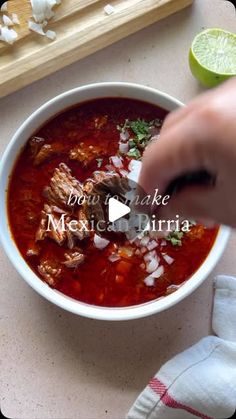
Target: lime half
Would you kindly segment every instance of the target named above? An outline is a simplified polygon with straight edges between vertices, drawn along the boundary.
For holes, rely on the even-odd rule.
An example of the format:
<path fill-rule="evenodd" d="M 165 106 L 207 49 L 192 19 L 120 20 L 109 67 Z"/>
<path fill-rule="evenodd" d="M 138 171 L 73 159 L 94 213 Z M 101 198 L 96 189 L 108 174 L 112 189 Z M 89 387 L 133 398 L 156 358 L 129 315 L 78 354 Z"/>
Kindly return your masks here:
<path fill-rule="evenodd" d="M 189 55 L 189 64 L 193 75 L 206 87 L 213 87 L 217 85 L 232 76 L 236 76 L 236 34 L 220 29 L 212 28 L 203 31 L 194 38 Z"/>

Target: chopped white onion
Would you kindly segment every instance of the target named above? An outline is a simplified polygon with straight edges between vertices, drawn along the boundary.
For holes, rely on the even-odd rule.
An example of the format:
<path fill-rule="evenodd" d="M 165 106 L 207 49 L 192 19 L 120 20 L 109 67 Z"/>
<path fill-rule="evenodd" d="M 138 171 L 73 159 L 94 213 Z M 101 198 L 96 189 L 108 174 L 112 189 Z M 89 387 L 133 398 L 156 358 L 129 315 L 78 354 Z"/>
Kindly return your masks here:
<path fill-rule="evenodd" d="M 139 175 L 138 171 L 132 171 L 128 173 L 127 178 L 131 181 L 129 185 L 130 186 L 132 187 L 132 182 L 138 183 Z"/>
<path fill-rule="evenodd" d="M 150 251 L 154 250 L 157 246 L 158 248 L 158 244 L 157 241 L 153 240 L 151 240 L 147 245 L 147 249 Z"/>
<path fill-rule="evenodd" d="M 163 258 L 167 263 L 167 264 L 171 265 L 174 261 L 174 259 L 167 254 L 162 253 Z"/>
<path fill-rule="evenodd" d="M 13 44 L 16 40 L 18 36 L 16 31 L 14 29 L 10 29 L 6 26 L 2 26 L 4 27 L 1 27 L 0 38 L 0 40 L 6 42 L 10 44 Z"/>
<path fill-rule="evenodd" d="M 13 26 L 13 22 L 10 18 L 10 17 L 4 14 L 2 17 L 2 18 L 4 25 L 10 27 L 8 26 Z"/>
<path fill-rule="evenodd" d="M 155 269 L 154 273 L 153 271 L 151 275 L 155 278 L 157 279 L 157 278 L 161 277 L 164 273 L 164 268 L 162 265 L 158 267 L 156 271 Z"/>
<path fill-rule="evenodd" d="M 47 6 L 47 0 L 30 0 L 31 2 L 33 18 L 34 18 L 36 22 L 42 22 L 44 21 L 46 16 L 45 17 Z"/>
<path fill-rule="evenodd" d="M 145 262 L 149 262 L 150 261 L 154 258 L 154 259 L 158 258 L 157 254 L 155 250 L 148 252 L 144 257 Z"/>
<path fill-rule="evenodd" d="M 147 236 L 144 236 L 141 240 L 140 242 L 141 246 L 147 246 L 150 240 L 151 239 Z"/>
<path fill-rule="evenodd" d="M 99 236 L 95 233 L 94 236 L 94 243 L 95 247 L 101 250 L 105 248 L 109 243 L 109 240 L 103 238 Z"/>
<path fill-rule="evenodd" d="M 32 14 L 34 19 L 36 23 L 41 24 L 41 29 L 40 26 L 37 27 L 31 23 L 29 24 L 29 28 L 35 32 L 41 35 L 44 35 L 51 40 L 55 40 L 56 38 L 56 34 L 54 31 L 50 30 L 46 31 L 46 33 L 44 33 L 43 28 L 47 25 L 49 20 L 55 15 L 52 9 L 56 5 L 57 5 L 61 4 L 61 0 L 30 0 L 32 8 Z"/>
<path fill-rule="evenodd" d="M 37 23 L 41 23 L 45 20 L 50 20 L 54 15 L 54 11 L 53 13 L 52 9 L 56 4 L 60 4 L 60 1 L 54 0 L 29 0 L 31 1 L 32 11 L 33 17 Z"/>
<path fill-rule="evenodd" d="M 12 22 L 17 25 L 20 25 L 20 22 L 17 14 L 16 13 L 12 13 Z"/>
<path fill-rule="evenodd" d="M 146 286 L 154 286 L 155 282 L 155 278 L 151 275 L 147 276 L 144 280 L 144 284 L 145 282 Z"/>
<path fill-rule="evenodd" d="M 128 141 L 128 140 L 130 136 L 128 131 L 126 130 L 125 132 L 121 132 L 120 135 L 120 140 L 124 142 Z"/>
<path fill-rule="evenodd" d="M 38 34 L 45 36 L 45 33 L 43 29 L 43 24 L 41 23 L 37 23 L 31 20 L 28 21 L 28 26 L 30 30 L 37 33 Z"/>
<path fill-rule="evenodd" d="M 45 34 L 47 38 L 49 38 L 51 40 L 55 40 L 56 38 L 56 32 L 51 30 L 47 30 Z"/>
<path fill-rule="evenodd" d="M 159 262 L 157 258 L 154 258 L 152 259 L 146 263 L 146 271 L 151 274 L 152 273 L 157 270 L 158 266 L 159 266 Z"/>
<path fill-rule="evenodd" d="M 113 165 L 117 168 L 122 168 L 123 166 L 122 159 L 120 157 L 116 156 L 111 156 L 110 159 Z"/>
<path fill-rule="evenodd" d="M 128 176 L 128 172 L 127 171 L 123 169 L 119 169 L 119 172 L 123 177 L 127 177 Z"/>
<path fill-rule="evenodd" d="M 112 5 L 108 4 L 104 7 L 104 12 L 108 15 L 110 15 L 115 12 L 115 9 Z"/>
<path fill-rule="evenodd" d="M 142 166 L 142 162 L 138 160 L 131 160 L 129 164 L 128 168 L 130 171 L 130 173 L 128 175 L 128 179 L 136 183 L 138 183 L 138 181 Z"/>
<path fill-rule="evenodd" d="M 119 145 L 119 150 L 121 154 L 127 154 L 127 153 L 129 149 L 129 147 L 128 143 L 124 143 L 120 142 Z"/>
<path fill-rule="evenodd" d="M 57 34 L 53 31 L 49 30 L 45 33 L 43 29 L 48 23 L 48 21 L 54 16 L 53 7 L 60 4 L 62 0 L 30 0 L 32 8 L 32 15 L 34 20 L 29 20 L 28 25 L 29 29 L 41 35 L 46 35 L 50 40 L 55 40 Z M 7 28 L 14 25 L 19 25 L 20 23 L 17 13 L 12 13 L 11 17 L 5 14 L 1 17 L 5 26 L 1 28 L 0 35 L 0 40 L 4 41 L 11 44 L 14 43 L 17 38 L 17 34 L 16 31 Z M 1 12 L 7 12 L 7 3 L 4 3 L 1 8 Z"/>
<path fill-rule="evenodd" d="M 140 160 L 136 160 L 132 159 L 129 163 L 128 169 L 131 171 L 136 171 L 140 172 L 142 167 L 142 162 Z"/>
<path fill-rule="evenodd" d="M 162 240 L 161 245 L 162 246 L 166 246 L 167 244 L 166 240 Z"/>

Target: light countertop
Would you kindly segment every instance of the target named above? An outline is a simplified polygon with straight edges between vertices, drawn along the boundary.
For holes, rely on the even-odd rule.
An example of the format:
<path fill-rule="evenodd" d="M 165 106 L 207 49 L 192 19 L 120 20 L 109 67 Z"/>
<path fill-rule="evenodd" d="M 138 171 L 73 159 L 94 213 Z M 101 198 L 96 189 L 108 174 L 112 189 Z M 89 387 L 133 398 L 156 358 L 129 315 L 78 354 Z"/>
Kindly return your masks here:
<path fill-rule="evenodd" d="M 18 275 L 0 248 L 0 333 L 1 409 L 6 417 L 28 419 L 122 419 L 136 397 L 163 362 L 209 333 L 212 304 L 213 286 L 212 280 L 217 273 L 236 273 L 236 260 L 235 256 L 236 236 L 233 232 L 224 255 L 215 270 L 200 288 L 175 307 L 152 317 L 128 322 L 114 323 L 88 320 L 68 313 L 54 306 L 35 293 Z M 2 152 L 16 129 L 34 109 L 50 98 L 66 90 L 86 83 L 102 81 L 132 81 L 158 88 L 186 102 L 201 91 L 189 72 L 187 58 L 190 42 L 196 33 L 207 27 L 220 27 L 233 31 L 236 27 L 235 12 L 232 4 L 222 0 L 196 0 L 193 7 L 164 20 L 14 94 L 0 100 L 0 112 L 1 132 L 0 151 Z"/>

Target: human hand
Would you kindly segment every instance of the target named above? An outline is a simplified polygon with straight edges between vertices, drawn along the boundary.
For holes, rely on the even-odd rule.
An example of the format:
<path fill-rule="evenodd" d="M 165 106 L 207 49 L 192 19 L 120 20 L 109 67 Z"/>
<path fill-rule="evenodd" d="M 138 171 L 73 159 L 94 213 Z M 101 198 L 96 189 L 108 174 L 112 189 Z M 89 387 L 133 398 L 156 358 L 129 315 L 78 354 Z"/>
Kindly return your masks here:
<path fill-rule="evenodd" d="M 150 144 L 144 153 L 142 170 L 140 175 L 139 184 L 147 194 L 153 195 L 156 188 L 163 194 L 171 182 L 176 178 L 187 173 L 201 170 L 205 170 L 216 176 L 216 182 L 214 186 L 188 186 L 172 196 L 167 206 L 158 208 L 158 217 L 168 219 L 178 214 L 185 217 L 226 224 L 236 228 L 236 78 L 232 78 L 221 86 L 198 97 L 187 106 L 170 114 L 166 119 L 161 132 L 160 139 Z"/>

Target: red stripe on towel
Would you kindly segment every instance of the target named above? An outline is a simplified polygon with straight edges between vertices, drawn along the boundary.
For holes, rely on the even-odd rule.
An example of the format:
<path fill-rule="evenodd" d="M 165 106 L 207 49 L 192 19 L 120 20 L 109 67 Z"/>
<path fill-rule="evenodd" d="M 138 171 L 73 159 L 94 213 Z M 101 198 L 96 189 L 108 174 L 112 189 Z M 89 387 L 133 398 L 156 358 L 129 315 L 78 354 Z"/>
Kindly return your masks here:
<path fill-rule="evenodd" d="M 151 379 L 149 383 L 149 387 L 156 393 L 160 396 L 160 399 L 162 403 L 171 408 L 180 409 L 184 410 L 202 419 L 212 419 L 214 418 L 205 415 L 192 408 L 177 401 L 171 396 L 169 395 L 167 387 L 158 379 L 154 377 L 154 378 Z"/>

